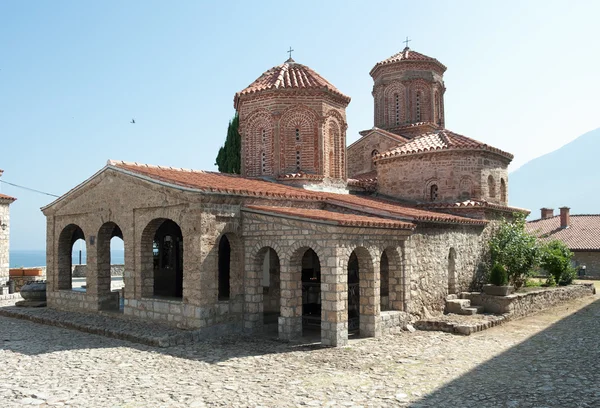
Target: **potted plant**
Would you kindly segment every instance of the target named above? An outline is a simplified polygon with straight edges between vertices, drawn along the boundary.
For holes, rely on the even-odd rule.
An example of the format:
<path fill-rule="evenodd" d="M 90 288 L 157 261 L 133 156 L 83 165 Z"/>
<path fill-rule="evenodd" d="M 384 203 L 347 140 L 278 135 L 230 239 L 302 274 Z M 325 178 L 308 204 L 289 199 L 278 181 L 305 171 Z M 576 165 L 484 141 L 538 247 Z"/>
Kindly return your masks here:
<path fill-rule="evenodd" d="M 502 264 L 498 263 L 494 263 L 490 275 L 490 284 L 484 285 L 483 288 L 484 293 L 489 295 L 502 296 L 506 296 L 512 293 L 515 287 L 508 285 L 508 276 L 506 270 Z"/>

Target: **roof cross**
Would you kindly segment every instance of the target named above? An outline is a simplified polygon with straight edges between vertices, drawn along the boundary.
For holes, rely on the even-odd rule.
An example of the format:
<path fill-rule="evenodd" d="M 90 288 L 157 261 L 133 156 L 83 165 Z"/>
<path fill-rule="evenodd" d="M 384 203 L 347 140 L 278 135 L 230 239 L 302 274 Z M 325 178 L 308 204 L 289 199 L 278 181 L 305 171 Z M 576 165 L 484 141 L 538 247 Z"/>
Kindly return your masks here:
<path fill-rule="evenodd" d="M 408 48 L 408 43 L 411 41 L 408 36 L 407 36 L 405 41 L 403 41 L 405 44 L 406 48 Z"/>
<path fill-rule="evenodd" d="M 289 59 L 291 59 L 291 53 L 294 51 L 291 47 L 291 45 L 288 51 L 285 52 L 289 53 Z"/>

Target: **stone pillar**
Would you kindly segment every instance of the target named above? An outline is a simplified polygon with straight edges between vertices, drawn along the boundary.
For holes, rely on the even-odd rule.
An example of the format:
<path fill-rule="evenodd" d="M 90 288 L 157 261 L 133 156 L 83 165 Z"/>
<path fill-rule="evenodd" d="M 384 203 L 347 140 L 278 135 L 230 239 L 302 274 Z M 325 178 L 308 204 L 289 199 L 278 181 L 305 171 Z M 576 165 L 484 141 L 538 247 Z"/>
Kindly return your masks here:
<path fill-rule="evenodd" d="M 281 264 L 280 297 L 281 295 L 280 308 L 280 316 L 278 319 L 278 327 L 279 339 L 287 341 L 293 340 L 302 337 L 302 293 L 301 270 L 301 265 L 290 265 L 290 259 L 280 259 Z"/>
<path fill-rule="evenodd" d="M 96 237 L 95 235 L 88 235 L 86 238 L 86 273 L 85 271 L 86 281 L 85 302 L 83 306 L 85 309 L 98 310 L 100 309 L 100 287 L 106 282 L 104 281 L 100 282 L 99 263 L 103 263 L 103 259 L 98 259 Z M 110 239 L 108 242 L 109 249 L 108 256 L 110 260 Z"/>
<path fill-rule="evenodd" d="M 360 335 L 367 337 L 378 337 L 381 335 L 380 321 L 380 261 L 376 259 L 372 261 L 372 264 L 367 264 L 371 261 L 365 257 L 361 258 L 359 255 L 359 280 L 360 302 L 359 312 L 360 314 Z"/>
<path fill-rule="evenodd" d="M 245 253 L 244 270 L 244 308 L 243 317 L 244 331 L 249 332 L 261 331 L 263 324 L 263 289 L 261 284 L 262 270 L 262 258 L 259 254 L 255 254 L 250 248 L 246 248 Z M 261 251 L 266 256 L 268 252 Z"/>
<path fill-rule="evenodd" d="M 334 252 L 325 257 L 321 261 L 321 337 L 322 345 L 340 347 L 347 345 L 348 341 L 348 318 L 347 303 L 348 299 L 347 282 L 347 270 L 343 257 L 346 254 L 342 248 L 337 248 Z"/>
<path fill-rule="evenodd" d="M 389 306 L 390 310 L 403 311 L 405 310 L 404 300 L 406 291 L 404 278 L 402 257 L 401 254 L 402 252 L 400 248 L 390 248 L 387 252 L 388 257 L 389 273 Z"/>
<path fill-rule="evenodd" d="M 6 199 L 0 198 L 0 286 L 2 286 L 9 280 L 9 236 L 10 228 L 9 207 L 10 201 Z"/>

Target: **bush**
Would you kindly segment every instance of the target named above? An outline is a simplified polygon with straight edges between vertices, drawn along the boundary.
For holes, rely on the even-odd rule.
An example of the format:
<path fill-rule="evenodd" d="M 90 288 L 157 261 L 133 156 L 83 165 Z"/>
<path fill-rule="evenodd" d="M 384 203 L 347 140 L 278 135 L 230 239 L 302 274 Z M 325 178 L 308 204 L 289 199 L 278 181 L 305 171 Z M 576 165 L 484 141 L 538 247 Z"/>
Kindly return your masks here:
<path fill-rule="evenodd" d="M 567 246 L 562 242 L 557 240 L 553 240 L 542 246 L 541 255 L 541 261 L 540 266 L 549 273 L 549 281 L 551 276 L 556 283 L 562 286 L 564 286 L 572 283 L 576 275 L 576 270 L 571 265 L 571 259 L 573 255 Z"/>
<path fill-rule="evenodd" d="M 540 260 L 540 249 L 536 237 L 525 231 L 525 218 L 523 214 L 515 213 L 513 222 L 503 221 L 494 232 L 489 242 L 490 253 L 492 264 L 500 264 L 505 267 L 508 277 L 509 283 L 514 285 L 517 290 L 524 284 L 528 276 L 530 276 L 534 267 L 538 265 Z"/>
<path fill-rule="evenodd" d="M 497 286 L 506 286 L 508 283 L 508 276 L 505 268 L 499 263 L 495 263 L 491 270 L 490 277 L 490 283 Z"/>

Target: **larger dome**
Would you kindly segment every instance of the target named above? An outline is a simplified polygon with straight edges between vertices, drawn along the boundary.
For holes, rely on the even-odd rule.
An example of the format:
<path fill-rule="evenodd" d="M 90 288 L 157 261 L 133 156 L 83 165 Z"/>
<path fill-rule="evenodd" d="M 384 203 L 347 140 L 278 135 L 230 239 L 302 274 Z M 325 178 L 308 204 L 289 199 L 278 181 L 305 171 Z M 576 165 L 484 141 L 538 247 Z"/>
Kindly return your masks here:
<path fill-rule="evenodd" d="M 327 91 L 343 99 L 348 103 L 350 102 L 350 97 L 346 96 L 328 81 L 312 69 L 304 65 L 297 63 L 291 58 L 282 64 L 272 68 L 264 73 L 247 87 L 235 95 L 235 103 L 236 107 L 239 99 L 242 96 L 264 91 L 269 91 L 281 89 L 311 89 Z"/>
<path fill-rule="evenodd" d="M 405 47 L 402 51 L 397 53 L 386 59 L 377 63 L 370 72 L 371 75 L 373 75 L 376 69 L 382 66 L 400 62 L 431 62 L 435 64 L 440 68 L 442 73 L 447 69 L 443 64 L 436 59 L 412 50 L 408 47 Z"/>

